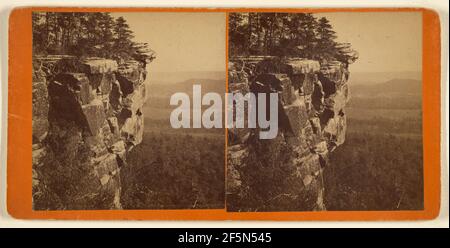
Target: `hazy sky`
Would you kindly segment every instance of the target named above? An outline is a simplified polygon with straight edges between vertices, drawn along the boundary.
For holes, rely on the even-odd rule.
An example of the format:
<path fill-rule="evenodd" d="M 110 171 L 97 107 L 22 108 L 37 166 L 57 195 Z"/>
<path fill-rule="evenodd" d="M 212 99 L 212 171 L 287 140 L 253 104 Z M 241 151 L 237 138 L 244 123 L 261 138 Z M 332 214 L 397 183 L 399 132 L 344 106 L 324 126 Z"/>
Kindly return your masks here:
<path fill-rule="evenodd" d="M 353 48 L 359 52 L 359 58 L 350 68 L 352 72 L 374 72 L 397 71 L 422 71 L 422 16 L 421 12 L 369 12 L 362 13 L 352 12 L 341 12 L 339 13 L 332 13 L 316 14 L 317 17 L 326 16 L 330 21 L 338 35 L 338 41 L 343 42 L 350 42 Z"/>
<path fill-rule="evenodd" d="M 157 72 L 203 71 L 225 71 L 225 13 L 156 13 L 148 12 L 146 13 L 112 13 L 113 17 L 123 16 L 127 21 L 135 35 L 135 41 L 149 43 L 150 48 L 157 52 L 156 58 L 149 66 L 150 71 Z"/>
<path fill-rule="evenodd" d="M 151 48 L 156 51 L 157 57 L 150 66 L 150 70 L 155 72 L 186 71 L 222 71 L 225 67 L 225 13 L 162 13 L 142 12 L 140 13 L 112 13 L 115 17 L 124 16 L 135 34 L 135 40 L 141 42 L 148 42 Z M 318 17 L 326 16 L 330 21 L 338 35 L 338 41 L 351 43 L 353 48 L 359 52 L 359 59 L 351 67 L 352 72 L 421 71 L 422 63 L 422 12 L 337 12 L 335 13 L 314 14 Z"/>

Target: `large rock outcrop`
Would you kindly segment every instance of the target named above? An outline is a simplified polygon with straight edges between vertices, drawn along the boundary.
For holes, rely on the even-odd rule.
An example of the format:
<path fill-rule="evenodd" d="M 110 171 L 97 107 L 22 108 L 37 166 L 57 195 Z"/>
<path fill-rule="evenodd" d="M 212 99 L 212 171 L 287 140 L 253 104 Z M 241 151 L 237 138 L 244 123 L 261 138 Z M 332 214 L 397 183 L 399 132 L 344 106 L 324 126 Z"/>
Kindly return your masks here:
<path fill-rule="evenodd" d="M 122 166 L 126 165 L 126 156 L 131 149 L 142 141 L 144 120 L 141 109 L 145 102 L 148 91 L 145 63 L 136 61 L 126 61 L 119 64 L 114 60 L 99 58 L 80 59 L 68 56 L 47 56 L 33 58 L 33 204 L 34 210 L 55 209 L 121 209 L 120 199 L 121 187 L 119 172 Z"/>
<path fill-rule="evenodd" d="M 271 57 L 242 57 L 229 62 L 229 92 L 240 92 L 244 94 L 248 92 L 279 92 L 279 129 L 278 136 L 271 140 L 259 140 L 258 129 L 249 129 L 229 128 L 228 133 L 227 192 L 228 209 L 234 211 L 276 211 L 291 210 L 300 211 L 325 210 L 322 172 L 328 162 L 328 154 L 345 141 L 346 119 L 344 108 L 349 98 L 347 83 L 349 75 L 347 68 L 341 62 L 321 62 L 298 58 L 283 60 Z"/>

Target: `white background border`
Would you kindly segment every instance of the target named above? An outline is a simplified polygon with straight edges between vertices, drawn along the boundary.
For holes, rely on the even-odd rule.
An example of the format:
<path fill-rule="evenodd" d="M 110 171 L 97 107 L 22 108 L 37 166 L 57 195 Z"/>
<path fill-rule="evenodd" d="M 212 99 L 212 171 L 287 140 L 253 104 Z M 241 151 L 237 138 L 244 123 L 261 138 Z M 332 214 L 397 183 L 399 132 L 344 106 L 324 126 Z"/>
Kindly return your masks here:
<path fill-rule="evenodd" d="M 449 87 L 448 47 L 449 41 L 448 37 L 449 23 L 449 2 L 445 0 L 350 0 L 346 1 L 328 0 L 315 1 L 311 0 L 269 0 L 264 2 L 256 0 L 219 0 L 215 1 L 201 0 L 174 0 L 158 1 L 154 0 L 138 1 L 109 0 L 100 5 L 91 0 L 27 0 L 5 1 L 1 0 L 0 5 L 0 80 L 1 84 L 0 91 L 0 108 L 1 112 L 0 133 L 0 227 L 131 227 L 176 227 L 180 228 L 195 227 L 303 227 L 445 227 L 449 228 L 449 166 L 448 147 L 449 137 L 448 133 L 449 113 L 448 97 Z M 430 221 L 400 221 L 342 222 L 308 221 L 303 222 L 293 221 L 285 222 L 263 221 L 88 221 L 24 220 L 17 220 L 8 215 L 6 208 L 6 163 L 7 133 L 7 95 L 8 73 L 7 63 L 8 59 L 8 21 L 11 10 L 16 7 L 28 7 L 31 6 L 55 6 L 104 7 L 240 7 L 275 8 L 334 7 L 423 7 L 432 9 L 438 12 L 441 20 L 442 54 L 441 63 L 442 67 L 441 76 L 441 112 L 442 116 L 441 127 L 442 138 L 441 149 L 441 171 L 442 177 L 441 182 L 442 186 L 441 195 L 441 211 L 439 217 Z"/>

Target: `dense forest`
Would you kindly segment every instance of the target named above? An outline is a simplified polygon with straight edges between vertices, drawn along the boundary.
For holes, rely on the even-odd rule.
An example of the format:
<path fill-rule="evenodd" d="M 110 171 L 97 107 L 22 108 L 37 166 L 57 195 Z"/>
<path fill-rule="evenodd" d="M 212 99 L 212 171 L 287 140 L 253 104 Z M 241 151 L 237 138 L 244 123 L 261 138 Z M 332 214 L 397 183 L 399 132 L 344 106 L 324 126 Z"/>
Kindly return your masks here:
<path fill-rule="evenodd" d="M 123 167 L 121 171 L 122 193 L 121 200 L 122 206 L 126 209 L 185 209 L 208 208 L 224 208 L 224 196 L 224 135 L 213 136 L 207 135 L 193 135 L 185 133 L 170 134 L 163 132 L 154 131 L 145 133 L 143 142 L 134 148 L 130 154 L 127 166 Z"/>
<path fill-rule="evenodd" d="M 192 84 L 202 84 L 202 91 L 209 92 L 217 92 L 221 93 L 225 91 L 225 85 L 223 80 L 202 79 L 186 79 L 176 83 L 152 83 L 151 88 L 151 95 L 143 110 L 145 118 L 143 142 L 135 147 L 129 155 L 128 163 L 121 170 L 122 193 L 121 200 L 122 206 L 126 209 L 187 209 L 210 208 L 223 208 L 225 199 L 224 143 L 225 130 L 217 128 L 209 129 L 204 128 L 178 129 L 172 128 L 169 118 L 171 113 L 175 107 L 170 105 L 170 96 L 177 92 L 185 92 L 192 96 Z M 204 75 L 198 73 L 199 78 Z"/>
<path fill-rule="evenodd" d="M 352 76 L 351 89 L 351 100 L 349 103 L 348 107 L 352 107 L 364 109 L 399 109 L 408 110 L 421 109 L 422 103 L 422 99 L 421 95 L 422 91 L 422 81 L 420 80 L 395 78 L 382 83 L 367 83 L 354 85 L 355 80 Z"/>
<path fill-rule="evenodd" d="M 423 209 L 423 170 L 422 143 L 421 136 L 396 136 L 395 131 L 391 133 L 386 129 L 385 134 L 367 132 L 349 132 L 345 143 L 332 154 L 330 159 L 333 163 L 324 171 L 325 193 L 325 203 L 328 210 L 416 210 Z M 381 129 L 383 124 L 372 121 L 372 124 L 378 124 Z"/>
<path fill-rule="evenodd" d="M 340 43 L 336 41 L 337 35 L 328 19 L 324 17 L 318 19 L 312 13 L 230 13 L 229 18 L 229 46 L 230 56 L 267 55 L 285 57 L 299 57 L 320 60 L 337 60 L 347 64 L 352 62 L 358 58 L 358 53 L 352 49 L 350 43 Z"/>
<path fill-rule="evenodd" d="M 404 87 L 403 93 L 396 98 L 390 98 L 382 96 L 368 98 L 368 95 L 373 95 L 374 86 L 364 88 L 373 90 L 359 91 L 364 97 L 351 98 L 348 106 L 357 106 L 352 111 L 351 115 L 347 115 L 347 126 L 346 142 L 331 154 L 329 167 L 324 170 L 325 194 L 325 203 L 328 210 L 416 210 L 423 209 L 423 156 L 422 133 L 421 99 L 420 95 L 421 87 L 417 87 L 417 83 L 412 81 L 410 85 L 402 85 L 403 80 L 390 80 L 390 89 Z"/>
<path fill-rule="evenodd" d="M 133 41 L 134 35 L 124 17 L 113 18 L 110 13 L 103 12 L 33 12 L 32 20 L 33 24 L 33 55 L 71 55 L 79 57 L 99 57 L 120 60 L 134 59 L 141 61 L 150 61 L 154 59 L 154 52 L 149 48 L 147 43 L 139 43 Z"/>

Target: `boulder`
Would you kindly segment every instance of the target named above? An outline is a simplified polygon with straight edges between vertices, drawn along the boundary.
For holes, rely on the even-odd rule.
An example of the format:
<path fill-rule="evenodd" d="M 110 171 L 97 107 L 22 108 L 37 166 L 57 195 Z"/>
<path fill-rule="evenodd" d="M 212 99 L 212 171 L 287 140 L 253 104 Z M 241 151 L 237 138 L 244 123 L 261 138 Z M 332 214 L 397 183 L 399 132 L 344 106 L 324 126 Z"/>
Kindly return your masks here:
<path fill-rule="evenodd" d="M 146 77 L 146 72 L 144 67 L 142 63 L 134 60 L 130 60 L 124 62 L 120 64 L 116 73 L 115 74 L 116 78 L 120 85 L 123 96 L 125 96 L 132 93 L 136 88 L 138 86 L 144 82 Z"/>
<path fill-rule="evenodd" d="M 320 69 L 320 65 L 318 61 L 311 60 L 300 58 L 281 59 L 277 58 L 267 58 L 256 64 L 255 70 L 257 74 L 270 73 L 278 73 L 287 74 L 290 78 L 294 75 L 301 74 L 305 75 L 306 74 L 312 74 L 318 72 Z"/>
<path fill-rule="evenodd" d="M 345 106 L 348 100 L 347 101 L 346 91 L 344 90 L 340 90 L 335 93 L 324 99 L 324 104 L 325 108 L 329 109 L 334 112 L 334 115 L 337 115 Z M 348 86 L 344 85 L 346 89 L 346 87 Z"/>
<path fill-rule="evenodd" d="M 82 60 L 83 68 L 83 72 L 90 74 L 99 74 L 110 73 L 115 71 L 118 69 L 118 65 L 116 61 L 115 60 L 99 58 L 88 58 L 83 61 Z"/>
<path fill-rule="evenodd" d="M 285 104 L 289 105 L 290 104 L 296 100 L 296 96 L 294 88 L 290 79 L 288 78 L 286 74 L 261 74 L 256 77 L 255 82 L 259 82 L 265 85 L 268 85 L 273 89 L 281 93 L 281 95 L 280 93 L 282 103 Z"/>
<path fill-rule="evenodd" d="M 83 113 L 88 125 L 87 127 L 90 132 L 92 135 L 96 135 L 100 129 L 104 124 L 106 120 L 103 104 L 100 100 L 97 100 L 93 101 L 89 104 L 83 105 L 82 108 Z"/>
<path fill-rule="evenodd" d="M 279 125 L 281 127 L 286 127 L 285 129 L 289 131 L 296 136 L 298 136 L 303 128 L 305 127 L 308 121 L 308 114 L 306 108 L 306 107 L 303 102 L 298 99 L 295 102 L 290 105 L 286 105 L 283 107 L 288 123 L 284 123 L 281 119 Z"/>
<path fill-rule="evenodd" d="M 120 140 L 115 143 L 109 148 L 111 152 L 111 153 L 115 154 L 121 158 L 122 159 L 124 158 L 126 151 L 126 145 L 124 141 L 122 140 Z"/>
<path fill-rule="evenodd" d="M 91 85 L 93 89 L 98 89 L 99 94 L 104 95 L 108 95 L 110 92 L 112 88 L 112 84 L 116 81 L 114 73 L 99 73 L 97 74 L 90 74 L 89 76 L 89 80 Z"/>
<path fill-rule="evenodd" d="M 129 109 L 132 113 L 136 114 L 139 109 L 144 105 L 146 98 L 146 88 L 145 84 L 141 84 L 131 93 L 122 99 L 122 106 L 125 108 Z"/>
<path fill-rule="evenodd" d="M 96 94 L 93 90 L 88 78 L 85 73 L 61 73 L 55 76 L 52 83 L 62 85 L 66 87 L 75 94 L 77 95 L 77 100 L 82 104 L 88 104 L 95 98 Z"/>
<path fill-rule="evenodd" d="M 342 111 L 341 113 L 330 119 L 327 124 L 324 128 L 323 133 L 324 133 L 324 137 L 328 139 L 328 143 L 333 146 L 338 146 L 344 143 L 345 142 L 346 126 L 346 117 L 345 115 Z"/>
<path fill-rule="evenodd" d="M 328 61 L 330 62 L 323 63 L 321 64 L 320 71 L 319 75 L 323 78 L 325 78 L 337 85 L 345 84 L 348 78 L 348 72 L 343 63 L 336 61 Z"/>
<path fill-rule="evenodd" d="M 125 96 L 133 92 L 135 88 L 139 85 L 144 82 L 146 75 L 145 69 L 141 63 L 136 61 L 127 61 L 121 64 L 120 64 L 116 73 L 116 77 L 120 84 L 122 92 Z"/>
<path fill-rule="evenodd" d="M 135 115 L 137 114 L 133 115 L 129 118 L 125 120 L 124 124 L 121 129 L 121 132 L 122 136 L 128 144 L 130 144 L 134 146 L 142 142 L 144 127 L 144 118 L 140 115 Z"/>
<path fill-rule="evenodd" d="M 291 59 L 286 62 L 286 72 L 288 75 L 297 74 L 305 74 L 314 73 L 320 70 L 321 67 L 319 62 L 314 60 L 303 59 L 299 58 L 294 58 L 296 59 Z"/>
<path fill-rule="evenodd" d="M 118 170 L 118 166 L 115 154 L 108 153 L 102 156 L 93 158 L 92 161 L 97 178 L 101 179 L 102 178 L 106 175 L 111 175 L 113 172 Z"/>
<path fill-rule="evenodd" d="M 327 154 L 328 150 L 327 146 L 327 142 L 326 141 L 322 141 L 316 144 L 315 145 L 313 149 L 314 153 L 318 154 L 323 155 Z"/>

